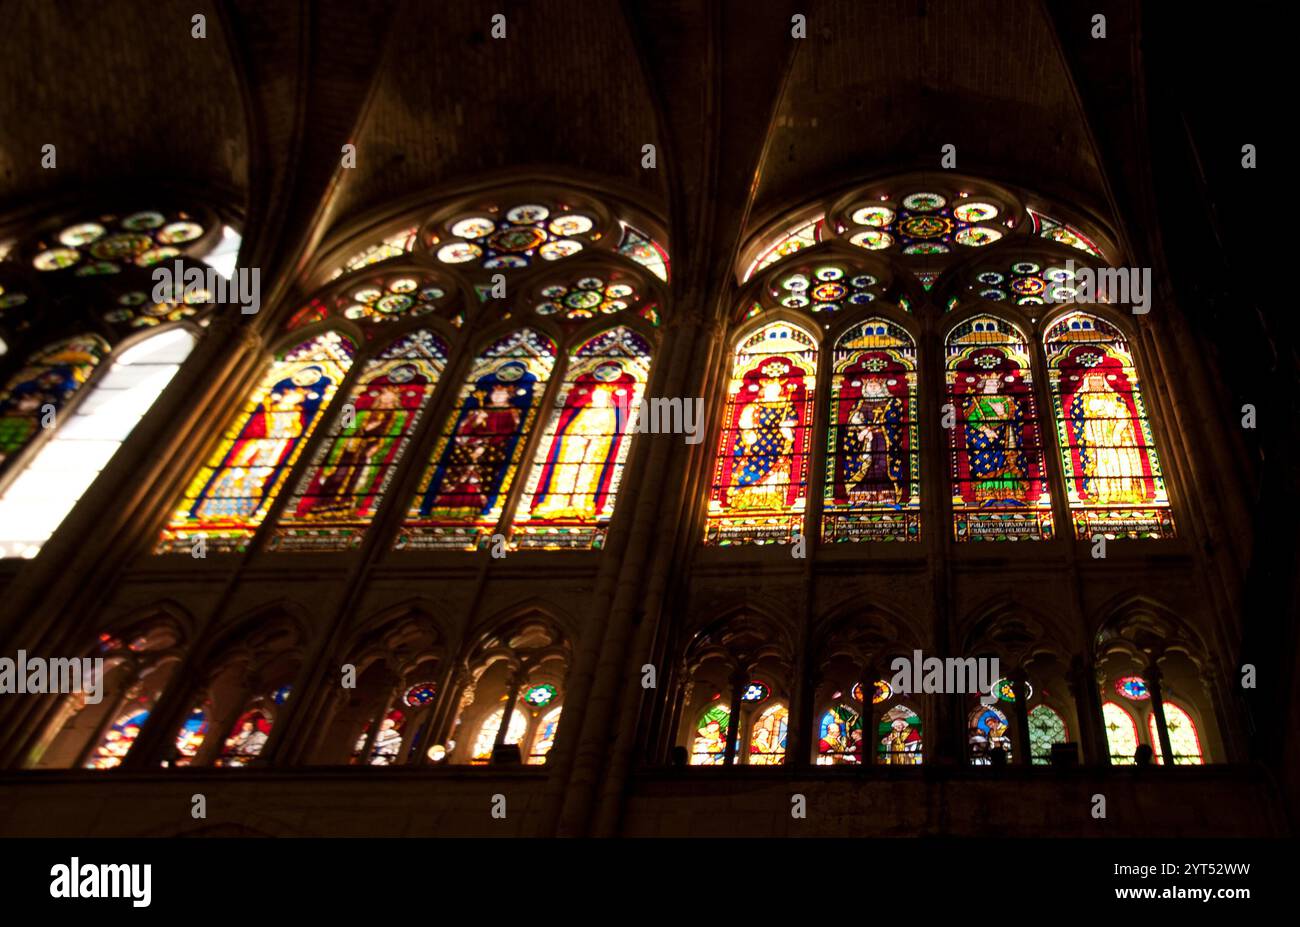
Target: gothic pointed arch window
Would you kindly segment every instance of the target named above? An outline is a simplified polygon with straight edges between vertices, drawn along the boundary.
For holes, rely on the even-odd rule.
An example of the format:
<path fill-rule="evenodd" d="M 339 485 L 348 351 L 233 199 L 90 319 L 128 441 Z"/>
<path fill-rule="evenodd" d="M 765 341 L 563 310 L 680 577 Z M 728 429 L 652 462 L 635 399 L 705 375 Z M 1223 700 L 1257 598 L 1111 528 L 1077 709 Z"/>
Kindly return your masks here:
<path fill-rule="evenodd" d="M 105 662 L 102 676 L 82 680 L 81 691 L 64 698 L 47 727 L 47 733 L 35 750 L 32 765 L 38 768 L 60 768 L 111 769 L 122 765 L 171 681 L 183 655 L 180 634 L 169 620 L 153 620 L 134 624 L 125 629 L 101 634 L 92 654 Z"/>
<path fill-rule="evenodd" d="M 950 331 L 946 340 L 946 380 L 952 427 L 948 428 L 952 474 L 952 500 L 955 538 L 959 541 L 1008 540 L 1051 538 L 1053 521 L 1026 338 L 1015 325 L 991 315 L 979 315 L 961 322 Z"/>
<path fill-rule="evenodd" d="M 912 337 L 898 325 L 883 318 L 870 318 L 852 326 L 835 341 L 829 397 L 827 474 L 824 484 L 822 539 L 826 541 L 890 540 L 918 540 L 920 531 L 920 478 L 917 412 L 916 350 Z"/>
<path fill-rule="evenodd" d="M 1165 699 L 1163 703 L 1165 720 L 1173 756 L 1173 765 L 1202 765 L 1204 761 L 1200 740 L 1195 723 L 1187 711 L 1175 702 Z M 1156 763 L 1164 763 L 1161 744 L 1158 734 L 1156 716 L 1153 710 L 1148 716 L 1148 732 Z"/>
<path fill-rule="evenodd" d="M 742 337 L 734 355 L 709 499 L 705 542 L 714 545 L 786 543 L 802 532 L 807 501 L 817 354 L 817 341 L 806 328 L 791 322 L 775 320 Z"/>
<path fill-rule="evenodd" d="M 156 552 L 189 552 L 199 538 L 214 552 L 244 551 L 268 512 L 287 476 L 351 367 L 356 346 L 350 338 L 330 329 L 279 353 L 239 410 L 228 422 L 223 434 L 187 485 L 157 544 Z"/>
<path fill-rule="evenodd" d="M 1076 310 L 1051 323 L 1044 336 L 1058 441 L 1076 538 L 1088 540 L 1099 534 L 1111 538 L 1164 538 L 1176 535 L 1163 473 L 1139 383 L 1135 360 L 1127 339 L 1117 326 L 1097 315 Z"/>
<path fill-rule="evenodd" d="M 882 712 L 877 725 L 875 751 L 877 764 L 886 765 L 920 765 L 923 760 L 923 735 L 922 722 L 918 711 L 903 701 L 899 701 Z"/>
<path fill-rule="evenodd" d="M 347 399 L 280 516 L 269 545 L 275 550 L 344 550 L 358 546 L 370 524 L 426 410 L 447 361 L 449 347 L 440 336 L 422 328 L 400 337 L 365 364 Z"/>
<path fill-rule="evenodd" d="M 1034 707 L 1028 714 L 1028 721 L 1030 741 L 1031 761 L 1034 765 L 1046 765 L 1050 762 L 1053 745 L 1068 743 L 1069 739 L 1067 726 L 1062 715 L 1049 705 L 1043 703 Z"/>
<path fill-rule="evenodd" d="M 708 706 L 700 715 L 696 725 L 696 734 L 692 741 L 690 765 L 722 765 L 725 761 L 726 745 L 731 722 L 731 713 L 729 705 L 719 703 Z"/>
<path fill-rule="evenodd" d="M 105 211 L 57 217 L 36 224 L 33 235 L 18 242 L 0 272 L 0 340 L 22 361 L 0 388 L 0 557 L 35 557 L 161 393 L 202 334 L 215 303 L 223 301 L 230 272 L 221 273 L 238 249 L 240 235 L 208 209 L 162 207 L 131 212 Z"/>
<path fill-rule="evenodd" d="M 462 385 L 457 406 L 446 419 L 397 541 L 398 549 L 476 549 L 481 539 L 494 531 L 501 518 L 556 360 L 557 348 L 552 338 L 526 327 L 498 339 L 477 356 Z"/>
<path fill-rule="evenodd" d="M 817 725 L 817 765 L 836 765 L 850 763 L 860 763 L 864 751 L 862 722 L 860 713 L 848 704 L 836 704 L 822 713 Z"/>
<path fill-rule="evenodd" d="M 552 413 L 543 432 L 514 518 L 513 545 L 521 547 L 588 549 L 602 547 L 633 440 L 631 431 L 649 376 L 651 349 L 645 338 L 632 329 L 620 326 L 588 339 L 572 352 Z"/>
<path fill-rule="evenodd" d="M 785 762 L 788 740 L 788 730 L 790 713 L 788 708 L 783 702 L 776 702 L 762 710 L 751 728 L 748 765 L 779 765 Z"/>
<path fill-rule="evenodd" d="M 1138 744 L 1137 726 L 1130 712 L 1113 701 L 1105 701 L 1102 706 L 1103 718 L 1111 765 L 1133 765 Z"/>
<path fill-rule="evenodd" d="M 1010 737 L 1010 724 L 1006 715 L 999 707 L 979 705 L 968 716 L 968 741 L 970 761 L 972 765 L 992 765 L 996 762 L 993 754 L 1000 751 L 1003 756 L 1003 761 L 1009 763 L 1012 758 L 1012 745 Z"/>

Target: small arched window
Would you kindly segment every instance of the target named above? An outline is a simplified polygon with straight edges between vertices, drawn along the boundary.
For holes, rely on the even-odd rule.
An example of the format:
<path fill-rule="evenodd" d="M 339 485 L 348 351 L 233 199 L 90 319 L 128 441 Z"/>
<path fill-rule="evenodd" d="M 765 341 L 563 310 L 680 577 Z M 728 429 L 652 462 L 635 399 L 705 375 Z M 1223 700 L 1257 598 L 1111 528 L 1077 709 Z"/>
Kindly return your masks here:
<path fill-rule="evenodd" d="M 1107 701 L 1102 705 L 1104 726 L 1105 728 L 1111 765 L 1133 765 L 1135 761 L 1135 753 L 1138 745 L 1137 726 L 1131 714 L 1117 703 Z"/>
<path fill-rule="evenodd" d="M 1202 765 L 1204 761 L 1199 737 L 1194 722 L 1188 713 L 1179 705 L 1166 699 L 1163 703 L 1165 720 L 1173 756 L 1173 765 Z M 1157 725 L 1156 716 L 1154 710 L 1148 717 L 1148 725 L 1150 740 L 1157 763 L 1164 763 Z"/>
<path fill-rule="evenodd" d="M 1046 704 L 1039 704 L 1029 712 L 1028 721 L 1032 764 L 1045 766 L 1051 762 L 1052 745 L 1068 742 L 1068 734 L 1065 722 L 1059 713 Z"/>
<path fill-rule="evenodd" d="M 968 718 L 968 741 L 970 752 L 970 761 L 972 765 L 993 765 L 993 754 L 999 750 L 1003 753 L 1005 762 L 1009 763 L 1012 758 L 1012 745 L 1009 735 L 1010 728 L 1007 717 L 1000 709 L 990 706 L 980 706 L 973 710 Z"/>
<path fill-rule="evenodd" d="M 754 722 L 751 730 L 748 765 L 779 765 L 785 762 L 789 719 L 789 710 L 783 703 L 776 703 L 765 709 Z"/>
<path fill-rule="evenodd" d="M 842 704 L 831 707 L 822 715 L 818 730 L 819 735 L 816 761 L 818 765 L 832 765 L 860 762 L 862 753 L 862 727 L 861 718 L 857 711 L 847 705 Z"/>
<path fill-rule="evenodd" d="M 917 712 L 901 701 L 882 713 L 876 731 L 876 748 L 877 762 L 883 765 L 920 765 L 923 760 L 923 739 L 922 722 Z"/>
<path fill-rule="evenodd" d="M 743 339 L 735 352 L 710 494 L 705 541 L 712 545 L 784 543 L 802 532 L 806 506 L 817 351 L 813 336 L 800 326 L 784 321 L 769 323 Z"/>

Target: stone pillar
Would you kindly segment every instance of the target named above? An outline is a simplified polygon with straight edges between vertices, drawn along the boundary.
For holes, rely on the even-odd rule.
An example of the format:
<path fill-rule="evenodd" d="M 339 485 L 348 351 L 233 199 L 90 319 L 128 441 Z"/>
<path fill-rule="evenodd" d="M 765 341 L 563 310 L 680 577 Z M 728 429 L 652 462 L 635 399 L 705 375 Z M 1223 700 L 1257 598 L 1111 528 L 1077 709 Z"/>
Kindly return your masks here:
<path fill-rule="evenodd" d="M 1028 716 L 1028 686 L 1029 680 L 1027 672 L 1023 667 L 1017 667 L 1011 674 L 1014 695 L 1013 710 L 1016 735 L 1015 753 L 1017 766 L 1032 766 L 1032 757 Z"/>
<path fill-rule="evenodd" d="M 1152 655 L 1146 671 L 1146 679 L 1151 698 L 1151 707 L 1155 718 L 1162 764 L 1173 766 L 1174 760 L 1165 717 L 1161 681 L 1161 675 L 1158 665 L 1158 655 Z"/>

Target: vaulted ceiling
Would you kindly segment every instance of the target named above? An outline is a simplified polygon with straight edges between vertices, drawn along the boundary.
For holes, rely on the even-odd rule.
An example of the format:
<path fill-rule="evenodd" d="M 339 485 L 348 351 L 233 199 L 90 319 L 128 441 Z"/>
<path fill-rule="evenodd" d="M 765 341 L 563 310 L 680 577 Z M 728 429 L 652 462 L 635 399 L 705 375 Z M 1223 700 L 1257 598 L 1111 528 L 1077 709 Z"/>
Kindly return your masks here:
<path fill-rule="evenodd" d="M 1039 0 L 1003 0 L 996 14 L 963 0 L 882 0 L 878 2 L 654 0 L 647 2 L 345 0 L 160 0 L 147 4 L 70 5 L 23 0 L 6 7 L 8 48 L 0 64 L 0 213 L 53 196 L 146 183 L 179 183 L 202 191 L 244 218 L 246 260 L 270 272 L 303 267 L 306 252 L 342 224 L 414 193 L 431 194 L 506 172 L 567 175 L 634 195 L 665 219 L 675 250 L 690 248 L 701 269 L 733 259 L 741 240 L 773 212 L 855 177 L 938 166 L 940 145 L 956 144 L 958 171 L 1015 182 L 1104 211 L 1107 187 L 1057 31 L 1090 26 L 1084 9 L 1050 17 Z M 709 291 L 717 284 L 685 267 L 681 286 Z M 40 150 L 47 142 L 58 145 L 58 169 L 41 169 Z M 807 15 L 807 38 L 791 39 L 791 16 Z M 340 167 L 342 145 L 357 145 L 356 168 Z M 207 38 L 190 36 L 195 13 L 207 16 Z M 505 14 L 507 37 L 491 37 L 491 16 Z M 657 148 L 657 168 L 642 168 L 642 145 Z"/>

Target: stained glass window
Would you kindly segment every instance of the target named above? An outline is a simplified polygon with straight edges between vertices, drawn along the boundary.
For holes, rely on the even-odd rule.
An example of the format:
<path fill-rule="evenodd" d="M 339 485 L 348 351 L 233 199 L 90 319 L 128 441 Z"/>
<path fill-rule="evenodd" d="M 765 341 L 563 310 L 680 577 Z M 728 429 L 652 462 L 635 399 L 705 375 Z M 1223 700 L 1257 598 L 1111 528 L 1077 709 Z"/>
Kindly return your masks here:
<path fill-rule="evenodd" d="M 331 330 L 287 350 L 274 361 L 241 410 L 230 421 L 221 440 L 188 485 L 157 546 L 157 552 L 189 551 L 196 538 L 204 537 L 209 548 L 218 551 L 243 551 L 268 511 L 283 482 L 350 367 L 356 346 L 347 338 Z"/>
<path fill-rule="evenodd" d="M 1048 217 L 1031 209 L 1026 209 L 1030 218 L 1033 233 L 1043 238 L 1063 244 L 1085 252 L 1095 257 L 1104 258 L 1102 251 L 1091 239 L 1076 227 Z"/>
<path fill-rule="evenodd" d="M 770 266 L 785 257 L 797 251 L 814 245 L 823 239 L 825 230 L 824 217 L 820 215 L 788 230 L 774 243 L 762 251 L 752 262 L 743 276 L 742 282 L 747 282 L 758 271 Z"/>
<path fill-rule="evenodd" d="M 802 309 L 818 313 L 832 313 L 848 307 L 865 305 L 879 298 L 880 280 L 872 274 L 852 272 L 843 265 L 819 263 L 794 269 L 777 277 L 770 288 L 770 297 L 785 308 Z"/>
<path fill-rule="evenodd" d="M 1111 765 L 1131 765 L 1135 763 L 1134 755 L 1138 745 L 1137 728 L 1132 715 L 1126 710 L 1116 703 L 1109 701 L 1102 704 L 1103 721 L 1105 729 Z"/>
<path fill-rule="evenodd" d="M 937 192 L 917 191 L 896 200 L 889 196 L 859 204 L 848 211 L 848 226 L 842 233 L 853 244 L 868 250 L 884 250 L 898 245 L 904 255 L 936 255 L 949 253 L 954 245 L 961 247 L 984 247 L 1003 238 L 1003 232 L 994 222 L 1002 208 L 992 202 L 959 199 L 950 203 L 947 197 Z"/>
<path fill-rule="evenodd" d="M 137 343 L 115 355 L 111 367 L 90 387 L 87 396 L 62 422 L 49 441 L 42 446 L 0 496 L 0 557 L 33 557 L 61 523 L 173 377 L 195 344 L 195 337 L 187 330 L 173 327 Z"/>
<path fill-rule="evenodd" d="M 773 322 L 746 336 L 735 353 L 711 488 L 705 540 L 709 544 L 783 543 L 802 533 L 807 490 L 817 351 L 813 337 L 804 329 L 786 322 Z"/>
<path fill-rule="evenodd" d="M 983 299 L 998 302 L 1011 302 L 1023 306 L 1066 303 L 1074 300 L 1078 292 L 1076 285 L 1078 272 L 1060 264 L 1045 264 L 1040 261 L 1026 259 L 1014 261 L 1010 264 L 984 268 L 971 273 L 967 287 L 969 292 Z"/>
<path fill-rule="evenodd" d="M 1190 716 L 1183 708 L 1166 699 L 1163 703 L 1165 720 L 1175 765 L 1203 765 L 1202 749 L 1195 725 Z M 1163 764 L 1162 749 L 1159 738 L 1155 713 L 1148 715 L 1148 724 L 1150 740 L 1156 762 Z"/>
<path fill-rule="evenodd" d="M 863 736 L 861 718 L 858 712 L 846 705 L 837 705 L 824 712 L 819 725 L 818 755 L 816 761 L 818 765 L 831 765 L 859 762 L 862 754 L 862 742 Z"/>
<path fill-rule="evenodd" d="M 94 221 L 83 221 L 62 229 L 55 240 L 33 257 L 33 266 L 41 272 L 53 272 L 76 266 L 75 276 L 94 276 L 119 273 L 129 266 L 148 267 L 179 256 L 197 243 L 208 231 L 197 216 L 178 210 L 143 210 L 123 216 L 114 214 L 98 216 Z"/>
<path fill-rule="evenodd" d="M 728 705 L 718 704 L 709 707 L 700 717 L 693 741 L 690 759 L 691 765 L 723 765 L 730 721 L 730 713 Z"/>
<path fill-rule="evenodd" d="M 176 754 L 174 766 L 187 766 L 192 763 L 208 732 L 210 705 L 205 702 L 192 708 L 190 712 L 177 735 L 175 744 Z"/>
<path fill-rule="evenodd" d="M 417 241 L 417 228 L 411 227 L 400 231 L 364 249 L 347 260 L 343 266 L 335 270 L 332 277 L 336 278 L 347 272 L 351 272 L 412 251 Z"/>
<path fill-rule="evenodd" d="M 869 319 L 853 326 L 837 339 L 833 353 L 827 452 L 827 478 L 824 484 L 822 535 L 824 541 L 918 540 L 920 525 L 920 483 L 915 344 L 905 330 L 883 319 Z"/>
<path fill-rule="evenodd" d="M 1117 680 L 1115 686 L 1116 692 L 1127 699 L 1138 701 L 1149 699 L 1149 692 L 1145 680 L 1137 676 L 1127 676 Z"/>
<path fill-rule="evenodd" d="M 440 337 L 422 329 L 400 338 L 367 364 L 318 451 L 281 516 L 270 546 L 284 550 L 345 549 L 359 545 L 407 448 L 447 361 L 447 347 Z"/>
<path fill-rule="evenodd" d="M 471 763 L 481 765 L 490 762 L 493 750 L 504 716 L 504 706 L 497 709 L 484 721 L 474 742 Z M 527 716 L 517 708 L 512 713 L 504 741 L 508 745 L 518 745 L 524 737 L 527 727 Z"/>
<path fill-rule="evenodd" d="M 62 408 L 84 384 L 108 351 L 108 344 L 99 336 L 85 334 L 51 345 L 31 356 L 26 364 L 7 381 L 0 396 L 0 473 L 42 427 L 42 419 L 51 412 L 56 417 Z"/>
<path fill-rule="evenodd" d="M 1164 538 L 1176 535 L 1163 474 L 1139 385 L 1133 356 L 1125 336 L 1107 321 L 1084 312 L 1072 312 L 1054 323 L 1044 336 L 1059 444 L 1076 538 L 1089 539 L 1099 534 L 1111 538 Z"/>
<path fill-rule="evenodd" d="M 544 764 L 549 753 L 553 746 L 561 714 L 562 707 L 556 707 L 540 719 L 527 760 L 528 764 L 537 765 Z"/>
<path fill-rule="evenodd" d="M 128 706 L 123 708 L 84 764 L 88 769 L 110 769 L 121 765 L 133 745 L 153 708 L 153 701 L 146 695 L 131 701 Z"/>
<path fill-rule="evenodd" d="M 1069 742 L 1068 733 L 1064 720 L 1060 714 L 1046 704 L 1039 704 L 1028 713 L 1028 722 L 1032 764 L 1045 765 L 1050 763 L 1051 752 L 1053 744 Z"/>
<path fill-rule="evenodd" d="M 921 719 L 915 710 L 899 702 L 881 714 L 877 727 L 877 762 L 884 765 L 921 765 L 923 758 L 923 740 Z"/>
<path fill-rule="evenodd" d="M 235 767 L 247 766 L 259 756 L 265 747 L 273 726 L 274 718 L 269 708 L 265 706 L 246 710 L 236 721 L 229 736 L 224 742 L 219 756 L 215 762 L 216 766 Z"/>
<path fill-rule="evenodd" d="M 446 264 L 478 263 L 485 269 L 517 269 L 527 267 L 537 258 L 548 261 L 558 260 L 577 253 L 600 236 L 595 219 L 581 211 L 575 211 L 559 205 L 533 202 L 507 208 L 502 214 L 489 209 L 465 215 L 449 224 L 446 230 L 449 234 L 433 242 L 435 258 Z"/>
<path fill-rule="evenodd" d="M 631 277 L 616 270 L 600 276 L 587 275 L 564 282 L 557 282 L 541 287 L 538 293 L 540 298 L 534 303 L 533 312 L 543 316 L 556 316 L 567 321 L 576 322 L 618 313 L 639 303 L 642 297 Z"/>
<path fill-rule="evenodd" d="M 992 761 L 990 754 L 999 749 L 1003 751 L 1007 762 L 1011 760 L 1012 745 L 1010 740 L 1008 719 L 1002 711 L 993 707 L 980 706 L 970 714 L 968 722 L 968 740 L 970 748 L 970 758 L 972 765 L 991 765 Z"/>
<path fill-rule="evenodd" d="M 395 709 L 390 711 L 384 716 L 376 733 L 366 761 L 366 765 L 392 765 L 398 762 L 400 754 L 406 716 L 402 711 Z M 353 762 L 359 762 L 369 736 L 369 724 L 367 724 L 354 748 Z"/>
<path fill-rule="evenodd" d="M 776 703 L 765 709 L 753 723 L 750 736 L 749 765 L 779 765 L 785 762 L 789 716 L 788 708 L 784 704 Z"/>
<path fill-rule="evenodd" d="M 552 414 L 542 436 L 515 517 L 512 545 L 523 547 L 588 549 L 602 547 L 632 443 L 631 429 L 651 370 L 651 348 L 634 330 L 618 327 L 592 338 L 574 350 Z"/>
<path fill-rule="evenodd" d="M 448 417 L 398 540 L 398 548 L 473 549 L 496 528 L 520 462 L 520 458 L 555 361 L 555 345 L 549 338 L 529 328 L 503 337 L 484 351 L 476 360 L 462 388 L 457 408 Z"/>
<path fill-rule="evenodd" d="M 656 241 L 648 235 L 624 222 L 622 226 L 623 231 L 622 238 L 618 247 L 618 252 L 645 267 L 661 280 L 666 282 L 669 278 L 670 259 L 666 250 Z"/>
<path fill-rule="evenodd" d="M 953 487 L 954 530 L 957 541 L 1038 539 L 1052 537 L 1053 523 L 1027 345 L 1021 333 L 1011 324 L 990 316 L 978 316 L 957 325 L 947 337 L 947 392 L 950 408 L 943 409 L 949 437 Z"/>

